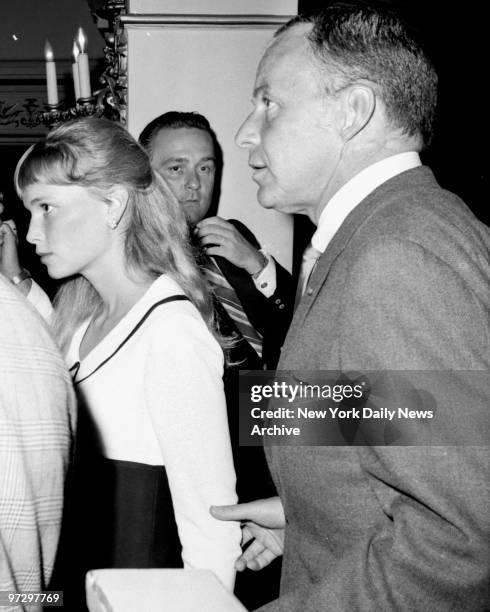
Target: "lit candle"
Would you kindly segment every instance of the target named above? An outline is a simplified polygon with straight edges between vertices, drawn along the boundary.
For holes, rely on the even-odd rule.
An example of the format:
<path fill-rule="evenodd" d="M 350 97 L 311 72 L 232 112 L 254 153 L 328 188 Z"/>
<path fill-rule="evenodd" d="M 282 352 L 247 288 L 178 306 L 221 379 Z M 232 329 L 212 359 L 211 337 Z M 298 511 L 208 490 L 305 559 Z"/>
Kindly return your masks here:
<path fill-rule="evenodd" d="M 73 57 L 72 70 L 74 87 L 75 97 L 77 101 L 80 97 L 80 82 L 79 75 L 78 58 L 80 51 L 78 45 L 76 41 L 74 41 L 73 46 L 73 51 L 72 49 Z"/>
<path fill-rule="evenodd" d="M 45 47 L 45 59 L 46 71 L 47 93 L 47 100 L 49 105 L 54 105 L 58 104 L 58 96 L 57 83 L 56 66 L 54 60 L 53 50 L 49 42 L 46 40 Z"/>
<path fill-rule="evenodd" d="M 78 30 L 77 41 L 80 53 L 79 53 L 77 62 L 78 64 L 78 70 L 80 86 L 80 98 L 87 98 L 91 97 L 90 75 L 89 66 L 89 58 L 86 52 L 87 38 L 81 26 Z"/>

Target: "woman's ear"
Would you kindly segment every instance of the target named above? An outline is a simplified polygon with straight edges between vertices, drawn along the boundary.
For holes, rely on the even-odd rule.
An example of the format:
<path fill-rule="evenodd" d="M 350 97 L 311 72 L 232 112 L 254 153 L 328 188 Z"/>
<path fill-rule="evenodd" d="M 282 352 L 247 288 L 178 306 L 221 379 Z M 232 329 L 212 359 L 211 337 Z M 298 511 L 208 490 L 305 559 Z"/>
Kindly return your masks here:
<path fill-rule="evenodd" d="M 123 187 L 119 186 L 111 189 L 109 193 L 105 198 L 107 207 L 106 212 L 108 225 L 111 229 L 115 229 L 119 226 L 127 206 L 129 198 L 128 190 Z"/>
<path fill-rule="evenodd" d="M 344 121 L 341 130 L 343 141 L 346 142 L 350 140 L 360 132 L 369 122 L 374 113 L 376 106 L 376 96 L 374 90 L 369 85 L 357 83 L 347 88 L 344 94 Z"/>

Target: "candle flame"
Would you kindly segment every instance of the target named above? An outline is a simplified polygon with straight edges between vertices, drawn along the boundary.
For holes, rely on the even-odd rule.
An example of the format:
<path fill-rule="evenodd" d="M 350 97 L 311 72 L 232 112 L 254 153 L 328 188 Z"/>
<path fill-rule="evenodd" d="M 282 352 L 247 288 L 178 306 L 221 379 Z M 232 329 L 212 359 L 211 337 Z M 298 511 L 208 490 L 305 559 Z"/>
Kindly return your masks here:
<path fill-rule="evenodd" d="M 87 38 L 84 31 L 82 27 L 79 27 L 78 30 L 76 39 L 79 49 L 80 53 L 85 53 L 86 51 Z"/>
<path fill-rule="evenodd" d="M 49 42 L 49 41 L 46 40 L 44 49 L 44 53 L 46 61 L 54 61 L 54 56 L 52 47 Z"/>
<path fill-rule="evenodd" d="M 72 51 L 73 59 L 76 64 L 78 57 L 78 56 L 80 52 L 80 48 L 76 39 L 75 41 L 74 39 Z"/>

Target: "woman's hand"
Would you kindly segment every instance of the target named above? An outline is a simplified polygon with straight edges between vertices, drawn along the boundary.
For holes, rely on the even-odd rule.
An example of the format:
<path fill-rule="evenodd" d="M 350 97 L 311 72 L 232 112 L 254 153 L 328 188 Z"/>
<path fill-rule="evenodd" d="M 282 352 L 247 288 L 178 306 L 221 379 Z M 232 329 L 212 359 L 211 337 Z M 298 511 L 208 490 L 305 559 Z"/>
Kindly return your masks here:
<path fill-rule="evenodd" d="M 19 274 L 22 269 L 19 262 L 18 253 L 18 245 L 17 232 L 15 224 L 12 220 L 1 222 L 0 229 L 0 272 L 5 276 L 10 279 Z"/>

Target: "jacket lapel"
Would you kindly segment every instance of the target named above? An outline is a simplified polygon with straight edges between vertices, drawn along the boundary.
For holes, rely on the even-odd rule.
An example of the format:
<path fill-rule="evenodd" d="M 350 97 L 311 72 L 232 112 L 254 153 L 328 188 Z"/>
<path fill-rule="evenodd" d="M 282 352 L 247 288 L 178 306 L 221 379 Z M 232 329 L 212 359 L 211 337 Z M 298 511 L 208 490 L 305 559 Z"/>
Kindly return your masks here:
<path fill-rule="evenodd" d="M 347 246 L 354 235 L 370 216 L 379 212 L 386 204 L 385 191 L 392 191 L 399 182 L 399 191 L 404 191 L 407 185 L 411 185 L 415 182 L 420 185 L 425 183 L 427 187 L 437 185 L 434 176 L 429 168 L 422 166 L 402 173 L 385 182 L 370 194 L 355 208 L 349 214 L 327 247 L 326 251 L 321 255 L 313 271 L 307 286 L 307 290 L 294 314 L 282 351 L 282 355 L 287 354 L 290 350 L 294 350 L 297 342 L 297 336 L 321 289 L 327 280 L 330 269 L 335 261 Z M 281 368 L 282 357 L 277 368 Z"/>

